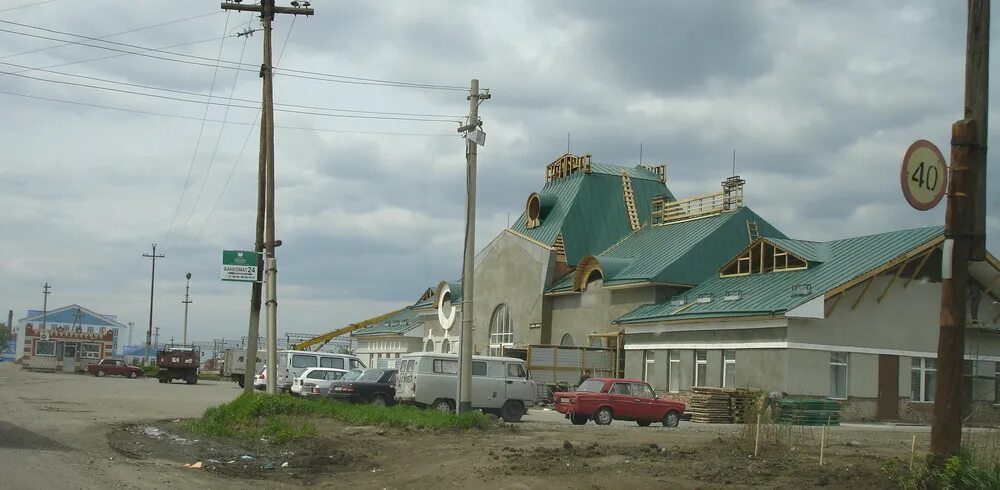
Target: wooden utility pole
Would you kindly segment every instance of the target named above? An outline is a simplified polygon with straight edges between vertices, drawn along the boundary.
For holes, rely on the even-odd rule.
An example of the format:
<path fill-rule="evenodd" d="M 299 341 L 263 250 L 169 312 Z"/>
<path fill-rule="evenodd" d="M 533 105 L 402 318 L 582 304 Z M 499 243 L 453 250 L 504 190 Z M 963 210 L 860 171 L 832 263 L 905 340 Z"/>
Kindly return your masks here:
<path fill-rule="evenodd" d="M 230 10 L 260 12 L 264 32 L 263 51 L 263 59 L 260 74 L 263 79 L 262 118 L 262 152 L 266 155 L 264 177 L 265 224 L 263 247 L 266 253 L 263 261 L 265 265 L 268 297 L 267 304 L 267 367 L 266 380 L 268 393 L 273 394 L 277 392 L 276 366 L 277 360 L 277 328 L 276 263 L 274 249 L 277 244 L 275 239 L 274 182 L 274 132 L 273 99 L 272 24 L 274 14 L 313 15 L 315 11 L 309 7 L 309 2 L 293 2 L 293 7 L 276 7 L 274 0 L 262 0 L 258 5 L 246 5 L 230 2 L 221 3 L 222 10 Z M 260 291 L 259 282 L 253 285 L 251 304 L 250 347 L 256 347 L 257 332 L 254 331 L 255 323 L 259 323 Z M 252 390 L 252 378 L 247 377 L 251 381 L 243 387 Z M 261 247 L 259 240 L 256 244 L 259 252 Z M 258 213 L 258 240 L 260 218 Z M 255 354 L 256 350 L 247 350 Z"/>
<path fill-rule="evenodd" d="M 989 22 L 989 0 L 969 0 L 964 117 L 952 126 L 951 173 L 945 222 L 945 238 L 942 257 L 942 289 L 934 413 L 931 438 L 931 451 L 939 463 L 945 458 L 959 453 L 961 446 L 963 391 L 962 374 L 969 281 L 969 260 L 984 260 L 985 174 L 987 115 Z"/>
<path fill-rule="evenodd" d="M 481 101 L 491 98 L 488 93 L 480 93 L 478 79 L 473 79 L 470 86 L 468 123 L 457 131 L 466 133 L 467 186 L 465 243 L 462 280 L 462 323 L 460 332 L 459 363 L 459 398 L 457 408 L 459 413 L 471 410 L 471 372 L 473 348 L 473 307 L 474 285 L 475 227 L 477 148 L 482 142 L 476 135 L 481 133 L 480 128 L 482 124 L 478 116 L 478 107 Z"/>
<path fill-rule="evenodd" d="M 149 361 L 150 349 L 153 331 L 153 308 L 155 279 L 155 263 L 157 258 L 165 258 L 165 255 L 156 253 L 156 246 L 155 242 L 152 246 L 152 254 L 144 254 L 141 256 L 152 259 L 151 274 L 150 305 L 149 322 L 146 339 L 146 360 Z"/>

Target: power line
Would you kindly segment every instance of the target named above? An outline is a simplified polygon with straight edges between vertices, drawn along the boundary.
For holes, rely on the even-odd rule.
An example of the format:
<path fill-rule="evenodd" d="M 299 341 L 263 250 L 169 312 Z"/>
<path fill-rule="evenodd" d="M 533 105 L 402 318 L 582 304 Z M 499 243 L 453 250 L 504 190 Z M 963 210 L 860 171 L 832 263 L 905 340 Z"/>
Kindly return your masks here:
<path fill-rule="evenodd" d="M 221 13 L 221 11 L 213 11 L 208 13 L 174 20 L 152 25 L 135 28 L 104 35 L 96 38 L 102 40 L 106 38 L 162 27 L 178 23 L 197 19 Z M 69 42 L 62 42 L 62 43 L 41 48 L 34 49 L 8 55 L 0 56 L 0 60 L 54 49 L 73 44 Z"/>
<path fill-rule="evenodd" d="M 20 93 L 0 90 L 0 95 L 6 95 L 25 98 L 93 108 L 103 109 L 136 114 L 163 117 L 184 120 L 201 121 L 200 117 L 173 114 L 96 104 Z M 275 125 L 275 128 L 282 129 L 349 134 L 404 136 L 449 137 L 455 137 L 455 133 L 436 133 L 402 132 L 372 131 L 349 130 L 295 126 Z M 228 124 L 247 126 L 255 126 L 257 122 L 241 122 L 229 121 Z M 221 123 L 221 120 L 213 119 L 208 119 L 207 122 Z"/>
<path fill-rule="evenodd" d="M 32 80 L 104 91 L 127 94 L 202 105 L 216 105 L 221 106 L 227 104 L 220 102 L 194 100 L 171 96 L 147 93 L 109 87 L 105 87 L 62 80 L 55 80 L 27 75 L 15 72 L 0 71 L 0 75 L 9 75 Z M 423 122 L 432 122 L 453 123 L 460 122 L 453 119 L 422 117 L 369 115 L 353 114 L 332 114 L 305 110 L 291 109 L 276 109 L 276 111 L 303 115 L 357 119 L 392 120 Z M 256 106 L 242 105 L 232 105 L 230 107 L 246 109 L 256 109 Z M 194 94 L 204 98 L 205 94 Z"/>
<path fill-rule="evenodd" d="M 61 39 L 15 31 L 0 29 L 0 32 L 4 32 L 31 37 L 70 43 L 99 49 L 103 49 L 128 53 L 150 58 L 202 66 L 223 68 L 232 70 L 259 71 L 259 66 L 224 60 L 220 60 L 224 65 L 209 63 L 215 61 L 210 58 L 150 48 L 127 43 L 118 42 L 20 23 L 0 19 L 0 23 L 4 23 L 61 35 L 74 37 L 142 50 L 143 52 L 133 52 L 111 47 Z M 469 91 L 466 87 L 389 80 L 332 74 L 311 71 L 288 69 L 275 69 L 282 72 L 285 76 L 338 83 L 436 90 Z M 148 50 L 169 55 L 198 61 L 190 61 L 147 54 Z"/>
<path fill-rule="evenodd" d="M 35 71 L 119 85 L 199 97 L 208 97 L 202 93 L 153 86 L 142 84 L 64 72 L 42 68 L 38 68 L 7 62 L 0 61 L 0 65 L 4 65 L 21 68 L 21 71 L 10 72 L 9 74 L 16 75 L 28 72 Z M 365 114 L 443 118 L 453 118 L 457 120 L 466 116 L 438 114 L 389 112 L 338 108 L 280 103 L 275 103 L 276 106 L 326 111 Z M 229 100 L 254 104 L 260 104 L 259 100 L 230 97 Z M 0 71 L 0 75 L 8 73 Z M 59 83 L 57 80 L 52 82 Z"/>
<path fill-rule="evenodd" d="M 39 0 L 41 1 L 36 1 L 32 3 L 19 5 L 20 6 L 11 7 L 3 9 L 0 9 L 0 13 L 21 9 L 34 6 L 37 6 L 58 1 L 60 0 Z"/>
<path fill-rule="evenodd" d="M 221 57 L 224 45 L 224 38 L 220 43 L 216 64 L 216 68 L 213 73 L 208 99 L 205 103 L 205 107 L 196 143 L 189 167 L 185 178 L 184 185 L 173 216 L 169 225 L 164 244 L 165 248 L 169 243 L 170 235 L 172 231 L 188 188 L 191 174 L 196 162 L 198 152 L 204 132 L 205 125 L 212 102 L 211 99 L 218 73 L 218 61 Z M 228 29 L 230 15 L 227 11 L 225 25 L 223 31 L 224 35 Z"/>
<path fill-rule="evenodd" d="M 194 204 L 187 220 L 180 233 L 182 238 L 195 214 L 198 207 L 217 155 L 225 127 L 235 91 L 240 72 L 238 71 L 234 73 L 233 82 L 225 110 L 211 157 Z M 242 63 L 244 57 L 249 36 L 244 36 L 244 40 L 240 56 L 240 63 Z M 291 29 L 288 30 L 290 35 Z"/>

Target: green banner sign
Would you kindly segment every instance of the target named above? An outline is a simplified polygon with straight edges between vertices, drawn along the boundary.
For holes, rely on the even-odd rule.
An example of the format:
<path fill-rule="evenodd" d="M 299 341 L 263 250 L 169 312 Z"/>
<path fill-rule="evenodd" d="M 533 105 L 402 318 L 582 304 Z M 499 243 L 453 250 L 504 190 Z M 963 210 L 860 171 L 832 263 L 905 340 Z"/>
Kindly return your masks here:
<path fill-rule="evenodd" d="M 225 281 L 252 282 L 257 280 L 258 274 L 259 258 L 258 253 L 251 251 L 229 250 L 224 250 L 222 256 L 221 280 Z"/>

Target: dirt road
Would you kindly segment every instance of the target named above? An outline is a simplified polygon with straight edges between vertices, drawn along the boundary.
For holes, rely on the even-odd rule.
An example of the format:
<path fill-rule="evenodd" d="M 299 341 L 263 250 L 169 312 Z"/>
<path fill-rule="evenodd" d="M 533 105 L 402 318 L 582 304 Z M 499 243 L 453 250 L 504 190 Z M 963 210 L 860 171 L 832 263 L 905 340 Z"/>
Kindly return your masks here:
<path fill-rule="evenodd" d="M 881 488 L 890 484 L 880 467 L 889 458 L 908 459 L 911 433 L 918 435 L 918 448 L 926 448 L 929 435 L 924 427 L 845 426 L 832 429 L 824 467 L 818 465 L 819 430 L 812 428 L 785 428 L 780 436 L 791 442 L 794 449 L 770 453 L 766 436 L 760 458 L 751 458 L 739 425 L 681 424 L 680 428 L 638 427 L 634 423 L 616 422 L 609 426 L 572 426 L 555 412 L 533 411 L 524 422 L 489 432 L 447 433 L 354 427 L 330 420 L 318 421 L 319 437 L 268 450 L 235 446 L 231 441 L 198 440 L 174 420 L 197 416 L 206 408 L 235 398 L 240 392 L 235 384 L 223 382 L 161 385 L 154 380 L 95 377 L 21 371 L 19 366 L 0 362 L 0 488 L 164 488 L 294 488 L 302 486 L 376 488 L 545 488 L 558 485 L 569 488 L 630 488 L 647 487 L 708 488 L 723 486 Z M 203 461 L 207 468 L 187 470 L 182 464 Z M 253 460 L 241 465 L 240 454 L 254 456 Z"/>

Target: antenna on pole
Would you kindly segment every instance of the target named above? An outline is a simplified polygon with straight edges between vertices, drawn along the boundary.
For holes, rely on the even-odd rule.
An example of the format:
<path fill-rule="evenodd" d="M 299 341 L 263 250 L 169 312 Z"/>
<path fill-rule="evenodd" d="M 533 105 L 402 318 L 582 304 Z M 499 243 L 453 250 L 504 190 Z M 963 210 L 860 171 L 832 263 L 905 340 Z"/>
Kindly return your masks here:
<path fill-rule="evenodd" d="M 569 154 L 570 152 L 570 143 L 571 133 L 569 132 L 567 132 L 567 142 L 566 153 Z"/>
<path fill-rule="evenodd" d="M 734 147 L 732 157 L 732 171 L 731 176 L 735 176 L 736 174 L 736 150 Z"/>
<path fill-rule="evenodd" d="M 644 142 L 640 141 L 639 156 L 639 165 L 642 165 L 643 159 L 643 143 Z"/>

